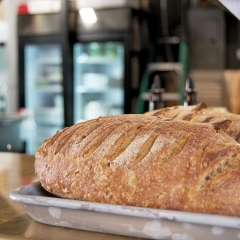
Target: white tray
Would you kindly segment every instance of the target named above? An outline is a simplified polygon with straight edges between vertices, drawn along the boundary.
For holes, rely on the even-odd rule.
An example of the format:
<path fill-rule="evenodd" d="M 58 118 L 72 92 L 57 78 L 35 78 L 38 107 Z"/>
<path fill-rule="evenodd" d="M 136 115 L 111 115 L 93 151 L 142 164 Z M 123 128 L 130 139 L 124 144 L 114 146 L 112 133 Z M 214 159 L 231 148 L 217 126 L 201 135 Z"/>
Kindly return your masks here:
<path fill-rule="evenodd" d="M 165 210 L 115 205 L 73 200 L 59 198 L 50 194 L 43 189 L 38 181 L 35 183 L 23 186 L 11 192 L 9 197 L 13 200 L 22 204 L 28 214 L 35 220 L 39 222 L 51 225 L 112 234 L 151 239 L 170 239 L 174 240 L 215 239 L 221 240 L 240 239 L 240 218 L 206 214 L 190 213 L 186 212 Z"/>

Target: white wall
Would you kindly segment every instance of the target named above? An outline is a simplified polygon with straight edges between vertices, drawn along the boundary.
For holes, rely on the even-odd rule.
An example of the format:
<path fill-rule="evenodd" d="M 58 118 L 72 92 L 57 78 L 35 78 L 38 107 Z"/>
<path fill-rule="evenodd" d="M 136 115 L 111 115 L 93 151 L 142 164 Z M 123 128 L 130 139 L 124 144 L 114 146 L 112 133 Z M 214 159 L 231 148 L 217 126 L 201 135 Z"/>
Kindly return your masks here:
<path fill-rule="evenodd" d="M 0 20 L 3 20 L 3 10 L 2 7 L 3 9 L 1 2 L 0 5 Z"/>
<path fill-rule="evenodd" d="M 23 3 L 27 1 L 25 0 L 2 0 L 3 16 L 3 20 L 7 21 L 9 28 L 9 33 L 6 48 L 6 53 L 7 57 L 6 61 L 7 69 L 7 79 L 8 91 L 8 95 L 7 102 L 8 100 L 7 111 L 9 112 L 13 112 L 17 111 L 18 107 L 18 56 L 17 51 L 18 53 L 17 42 L 17 9 L 18 5 Z"/>

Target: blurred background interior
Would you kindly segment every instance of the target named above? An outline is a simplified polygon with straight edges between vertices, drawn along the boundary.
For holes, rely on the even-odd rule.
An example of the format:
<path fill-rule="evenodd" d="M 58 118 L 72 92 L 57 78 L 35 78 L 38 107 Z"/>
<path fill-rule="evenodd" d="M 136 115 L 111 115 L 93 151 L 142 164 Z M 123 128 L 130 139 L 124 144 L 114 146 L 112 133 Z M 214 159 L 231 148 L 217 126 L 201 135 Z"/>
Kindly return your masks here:
<path fill-rule="evenodd" d="M 221 108 L 240 115 L 240 22 L 240 2 L 235 0 L 115 0 L 2 0 L 0 4 L 0 151 L 22 152 L 33 155 L 45 139 L 67 126 L 100 116 L 128 113 L 141 113 L 158 108 L 184 104 L 189 105 L 204 101 L 209 106 Z M 186 102 L 186 92 L 194 95 L 193 102 Z"/>

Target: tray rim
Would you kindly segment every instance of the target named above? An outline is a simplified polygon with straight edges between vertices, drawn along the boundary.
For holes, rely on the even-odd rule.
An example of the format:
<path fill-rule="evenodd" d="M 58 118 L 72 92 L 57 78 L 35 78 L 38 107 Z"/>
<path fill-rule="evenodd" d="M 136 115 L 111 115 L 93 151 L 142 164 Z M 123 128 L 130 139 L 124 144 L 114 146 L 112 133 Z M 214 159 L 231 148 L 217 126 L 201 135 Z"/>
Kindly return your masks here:
<path fill-rule="evenodd" d="M 187 223 L 203 225 L 210 226 L 214 226 L 228 228 L 240 229 L 240 217 L 229 216 L 210 214 L 180 211 L 149 208 L 111 204 L 94 202 L 82 201 L 77 200 L 67 199 L 51 196 L 40 195 L 35 195 L 25 194 L 26 189 L 28 190 L 32 188 L 43 188 L 39 180 L 30 184 L 24 185 L 16 189 L 12 190 L 9 194 L 10 199 L 23 205 L 36 205 L 48 207 L 52 207 L 69 209 L 95 212 L 127 216 L 139 218 L 146 218 L 156 220 L 164 220 L 173 221 L 181 223 Z"/>

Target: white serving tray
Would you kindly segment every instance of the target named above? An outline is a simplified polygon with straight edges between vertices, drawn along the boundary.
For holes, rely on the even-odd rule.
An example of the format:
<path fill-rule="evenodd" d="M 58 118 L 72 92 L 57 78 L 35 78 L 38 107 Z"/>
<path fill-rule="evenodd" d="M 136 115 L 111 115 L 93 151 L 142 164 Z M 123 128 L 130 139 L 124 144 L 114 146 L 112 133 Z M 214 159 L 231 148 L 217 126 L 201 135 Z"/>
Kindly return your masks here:
<path fill-rule="evenodd" d="M 10 193 L 10 198 L 14 201 L 21 203 L 30 217 L 39 222 L 51 225 L 91 231 L 105 233 L 151 239 L 193 240 L 211 239 L 212 240 L 216 239 L 221 240 L 240 239 L 240 218 L 236 217 L 223 216 L 207 214 L 203 214 L 147 208 L 134 207 L 90 202 L 65 199 L 59 198 L 45 191 L 39 182 L 23 186 L 15 190 Z"/>

